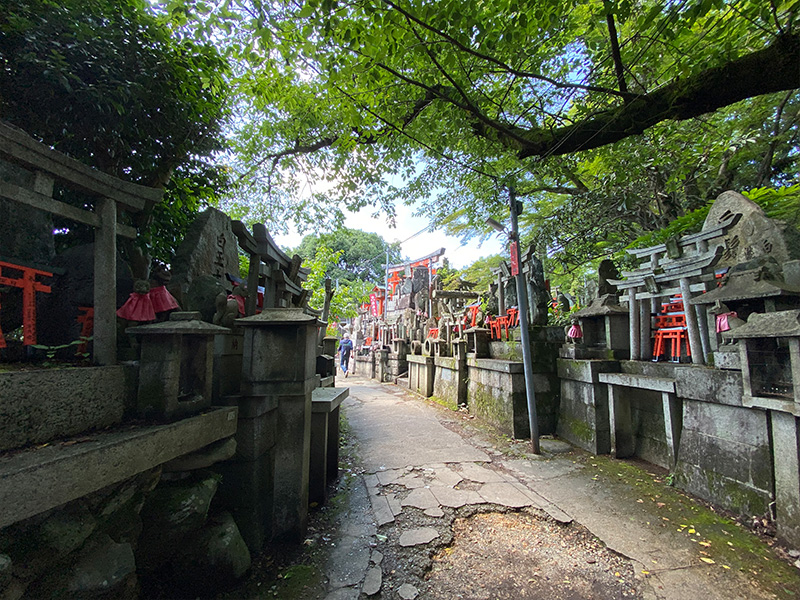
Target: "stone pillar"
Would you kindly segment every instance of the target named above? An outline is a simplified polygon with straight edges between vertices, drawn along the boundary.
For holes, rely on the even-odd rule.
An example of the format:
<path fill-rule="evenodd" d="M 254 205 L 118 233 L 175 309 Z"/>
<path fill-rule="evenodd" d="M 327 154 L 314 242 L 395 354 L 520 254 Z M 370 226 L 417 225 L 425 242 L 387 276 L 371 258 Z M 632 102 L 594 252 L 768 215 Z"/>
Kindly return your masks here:
<path fill-rule="evenodd" d="M 776 411 L 769 411 L 773 442 L 773 452 L 775 483 L 775 493 L 778 535 L 792 546 L 800 546 L 800 430 L 797 417 L 788 413 Z"/>
<path fill-rule="evenodd" d="M 238 395 L 240 391 L 244 337 L 241 331 L 215 336 L 214 355 L 213 404 L 222 404 L 222 398 L 227 396 Z"/>
<path fill-rule="evenodd" d="M 95 364 L 106 365 L 116 364 L 116 242 L 117 216 L 116 203 L 111 198 L 102 198 L 97 201 L 96 212 L 100 220 L 100 225 L 95 231 L 94 254 L 94 293 L 93 360 Z"/>
<path fill-rule="evenodd" d="M 273 493 L 272 538 L 299 539 L 305 535 L 308 517 L 309 470 L 312 393 L 316 379 L 317 319 L 298 309 L 268 309 L 257 315 L 236 320 L 245 330 L 245 339 L 242 376 L 242 395 L 246 397 L 266 397 L 275 405 L 274 484 Z"/>
<path fill-rule="evenodd" d="M 388 368 L 388 350 L 382 349 L 375 352 L 375 378 L 382 382 L 386 381 L 389 374 Z"/>

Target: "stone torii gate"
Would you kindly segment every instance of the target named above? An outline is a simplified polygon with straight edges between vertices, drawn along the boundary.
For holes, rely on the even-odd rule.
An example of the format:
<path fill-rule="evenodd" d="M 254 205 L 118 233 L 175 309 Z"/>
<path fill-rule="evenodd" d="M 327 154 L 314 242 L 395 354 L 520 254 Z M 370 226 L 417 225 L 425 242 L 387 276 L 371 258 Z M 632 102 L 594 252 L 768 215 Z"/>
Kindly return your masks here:
<path fill-rule="evenodd" d="M 662 244 L 648 248 L 628 250 L 635 258 L 647 260 L 636 270 L 622 273 L 624 280 L 608 280 L 622 290 L 627 290 L 630 324 L 630 338 L 631 360 L 641 360 L 649 358 L 645 349 L 649 347 L 650 335 L 650 315 L 654 313 L 659 299 L 681 293 L 683 299 L 689 345 L 693 364 L 705 364 L 705 358 L 709 352 L 709 334 L 704 306 L 691 306 L 692 294 L 709 290 L 714 286 L 714 267 L 721 258 L 723 249 L 713 242 L 722 238 L 727 230 L 738 222 L 740 215 L 732 215 L 714 227 Z"/>
<path fill-rule="evenodd" d="M 95 234 L 94 259 L 94 362 L 103 365 L 116 363 L 116 236 L 135 239 L 136 229 L 118 222 L 118 211 L 122 210 L 133 213 L 143 210 L 146 205 L 160 202 L 165 191 L 127 182 L 101 172 L 50 148 L 32 138 L 21 130 L 0 122 L 0 159 L 16 165 L 32 175 L 32 186 L 23 186 L 7 181 L 0 181 L 0 199 L 18 203 L 93 227 Z M 94 204 L 94 211 L 57 201 L 53 196 L 55 184 L 80 191 Z"/>

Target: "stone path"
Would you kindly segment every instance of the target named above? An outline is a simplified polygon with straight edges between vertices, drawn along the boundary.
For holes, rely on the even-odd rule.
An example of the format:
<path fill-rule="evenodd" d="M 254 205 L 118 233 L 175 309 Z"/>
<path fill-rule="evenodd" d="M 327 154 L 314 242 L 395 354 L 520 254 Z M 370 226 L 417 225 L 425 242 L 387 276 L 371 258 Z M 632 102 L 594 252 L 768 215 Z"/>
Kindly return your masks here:
<path fill-rule="evenodd" d="M 767 598 L 734 572 L 709 571 L 691 558 L 697 550 L 684 537 L 644 522 L 646 515 L 634 499 L 627 503 L 614 496 L 614 489 L 601 489 L 571 461 L 557 458 L 565 443 L 542 439 L 544 457 L 504 458 L 487 442 L 468 441 L 441 424 L 442 412 L 402 389 L 351 376 L 349 397 L 343 404 L 361 463 L 364 467 L 363 484 L 350 498 L 326 573 L 330 583 L 327 600 L 356 600 L 360 598 L 425 598 L 424 569 L 414 558 L 413 552 L 424 552 L 429 561 L 432 546 L 451 543 L 455 509 L 494 507 L 498 510 L 538 509 L 561 523 L 579 522 L 611 548 L 631 560 L 635 574 L 659 567 L 658 576 L 636 577 L 636 584 L 645 599 L 725 600 Z M 376 548 L 403 554 L 403 568 L 386 571 L 384 556 Z"/>

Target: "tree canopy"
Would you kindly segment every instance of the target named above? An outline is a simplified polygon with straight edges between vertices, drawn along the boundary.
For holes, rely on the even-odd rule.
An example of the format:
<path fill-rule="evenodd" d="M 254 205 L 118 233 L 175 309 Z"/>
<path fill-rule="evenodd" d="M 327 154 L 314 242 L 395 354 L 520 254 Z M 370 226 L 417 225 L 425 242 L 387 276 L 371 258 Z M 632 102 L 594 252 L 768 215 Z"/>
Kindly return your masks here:
<path fill-rule="evenodd" d="M 402 260 L 399 248 L 395 245 L 388 244 L 378 234 L 344 228 L 328 233 L 306 235 L 295 252 L 305 259 L 312 259 L 317 253 L 318 249 L 323 247 L 335 254 L 335 260 L 328 261 L 325 275 L 335 281 L 350 283 L 357 280 L 379 284 L 385 280 L 385 267 L 388 248 L 390 264 L 394 264 Z"/>
<path fill-rule="evenodd" d="M 151 14 L 144 0 L 8 0 L 0 5 L 0 117 L 66 154 L 114 176 L 155 187 L 167 187 L 165 203 L 157 208 L 157 232 L 150 231 L 147 212 L 138 224 L 147 235 L 145 240 L 162 260 L 169 260 L 169 253 L 182 238 L 182 230 L 202 202 L 216 202 L 227 186 L 225 171 L 209 159 L 222 148 L 222 125 L 226 109 L 228 64 L 212 44 L 176 39 L 169 28 Z"/>
<path fill-rule="evenodd" d="M 266 4 L 248 0 L 225 0 L 191 21 L 193 3 L 173 0 L 167 10 L 186 31 L 225 40 L 230 55 L 242 63 L 236 92 L 249 100 L 240 108 L 233 166 L 243 187 L 238 199 L 283 218 L 304 216 L 316 225 L 340 220 L 340 210 L 373 204 L 392 218 L 395 202 L 419 202 L 420 211 L 436 223 L 464 236 L 483 235 L 485 217 L 504 215 L 503 189 L 512 184 L 528 208 L 523 224 L 530 240 L 574 263 L 661 225 L 704 202 L 725 185 L 757 186 L 784 182 L 796 175 L 800 38 L 797 0 L 557 0 L 474 2 L 406 0 L 278 0 Z"/>

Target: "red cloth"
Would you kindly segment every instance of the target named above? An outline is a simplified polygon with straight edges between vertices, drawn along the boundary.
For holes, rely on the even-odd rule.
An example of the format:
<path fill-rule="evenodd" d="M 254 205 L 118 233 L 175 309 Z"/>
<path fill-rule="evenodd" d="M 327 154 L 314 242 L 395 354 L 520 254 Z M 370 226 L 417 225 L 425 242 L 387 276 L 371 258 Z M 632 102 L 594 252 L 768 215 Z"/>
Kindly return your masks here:
<path fill-rule="evenodd" d="M 244 297 L 231 294 L 226 298 L 229 300 L 234 298 L 237 302 L 238 306 L 239 314 L 245 315 L 245 299 Z"/>
<path fill-rule="evenodd" d="M 579 324 L 573 324 L 566 335 L 570 338 L 576 339 L 580 339 L 583 337 L 582 330 Z"/>
<path fill-rule="evenodd" d="M 732 311 L 732 312 L 723 313 L 716 316 L 716 332 L 719 333 L 730 330 L 731 328 L 729 322 L 729 317 L 738 317 L 737 313 Z"/>
<path fill-rule="evenodd" d="M 143 322 L 154 321 L 156 317 L 152 301 L 149 294 L 143 294 L 134 292 L 130 294 L 129 298 L 125 303 L 116 313 L 119 317 L 129 321 Z"/>
<path fill-rule="evenodd" d="M 153 309 L 156 313 L 158 313 L 180 308 L 176 300 L 164 286 L 158 286 L 153 288 L 152 287 L 148 295 L 152 301 Z"/>

